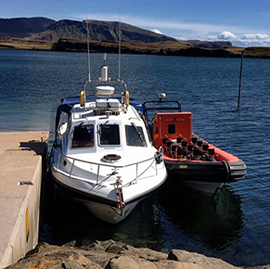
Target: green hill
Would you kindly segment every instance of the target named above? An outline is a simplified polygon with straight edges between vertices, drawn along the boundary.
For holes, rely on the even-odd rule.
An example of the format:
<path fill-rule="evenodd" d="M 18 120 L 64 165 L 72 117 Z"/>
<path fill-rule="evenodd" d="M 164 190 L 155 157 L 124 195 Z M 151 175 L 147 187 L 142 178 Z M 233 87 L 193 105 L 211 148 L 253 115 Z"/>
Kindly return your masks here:
<path fill-rule="evenodd" d="M 24 18 L 4 19 L 0 19 L 0 37 L 16 37 L 21 38 L 30 37 L 31 35 L 39 33 L 44 31 L 48 28 L 47 27 L 54 23 L 56 21 L 49 19 L 40 17 L 37 17 L 33 18 Z"/>
<path fill-rule="evenodd" d="M 89 30 L 90 41 L 115 42 L 119 42 L 119 22 L 91 20 L 85 21 L 64 20 L 56 21 L 45 18 L 16 18 L 14 19 L 0 19 L 0 37 L 7 37 L 26 38 L 35 40 L 52 41 L 57 43 L 59 39 L 68 38 L 73 39 L 86 40 L 87 34 L 87 27 Z M 164 35 L 155 33 L 152 31 L 147 30 L 122 22 L 121 25 L 121 40 L 124 44 L 126 42 L 141 43 L 149 43 L 164 42 L 168 41 L 173 42 L 180 42 L 177 39 Z M 191 47 L 208 48 L 219 48 L 231 46 L 231 42 L 221 41 L 213 42 L 194 40 L 188 41 L 181 41 L 182 44 L 190 45 Z"/>

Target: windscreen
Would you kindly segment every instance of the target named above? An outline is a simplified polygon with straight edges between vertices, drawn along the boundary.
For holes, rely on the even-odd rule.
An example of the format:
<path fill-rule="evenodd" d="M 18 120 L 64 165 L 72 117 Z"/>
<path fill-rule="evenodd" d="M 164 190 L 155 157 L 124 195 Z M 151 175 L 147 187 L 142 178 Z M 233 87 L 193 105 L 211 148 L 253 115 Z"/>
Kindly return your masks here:
<path fill-rule="evenodd" d="M 145 139 L 145 138 L 142 127 L 137 126 L 134 124 L 130 125 L 126 125 L 125 127 L 126 135 L 126 141 L 128 146 L 145 147 L 147 146 Z"/>
<path fill-rule="evenodd" d="M 72 142 L 72 148 L 85 147 L 90 147 L 94 146 L 94 125 L 79 125 L 74 128 Z"/>
<path fill-rule="evenodd" d="M 119 125 L 115 124 L 101 124 L 99 127 L 100 141 L 100 145 L 120 145 L 120 144 Z"/>

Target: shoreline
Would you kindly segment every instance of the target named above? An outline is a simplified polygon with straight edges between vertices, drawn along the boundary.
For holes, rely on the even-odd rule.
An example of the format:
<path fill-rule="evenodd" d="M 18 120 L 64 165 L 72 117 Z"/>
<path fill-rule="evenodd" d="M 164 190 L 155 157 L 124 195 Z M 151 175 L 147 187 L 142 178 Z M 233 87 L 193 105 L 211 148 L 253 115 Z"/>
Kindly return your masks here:
<path fill-rule="evenodd" d="M 39 243 L 36 248 L 26 254 L 26 256 L 16 263 L 6 268 L 9 269 L 38 268 L 84 268 L 127 268 L 131 269 L 140 268 L 173 268 L 206 269 L 234 269 L 238 268 L 255 269 L 269 269 L 270 265 L 259 265 L 251 267 L 247 267 L 235 266 L 225 261 L 218 258 L 210 257 L 194 252 L 190 252 L 185 250 L 175 249 L 168 251 L 168 253 L 152 250 L 148 248 L 137 248 L 117 241 L 111 240 L 101 241 L 93 240 L 86 245 L 78 245 L 78 242 L 73 241 L 62 246 L 50 245 L 46 243 Z"/>
<path fill-rule="evenodd" d="M 270 59 L 270 47 L 238 47 L 208 48 L 193 47 L 181 42 L 177 42 L 167 41 L 168 42 L 145 43 L 123 42 L 121 44 L 121 54 L 142 54 L 149 55 L 172 56 L 199 57 L 235 58 L 240 58 L 244 51 L 244 58 Z M 87 46 L 86 41 L 73 39 L 64 38 L 60 39 L 56 42 L 39 40 L 34 40 L 18 38 L 4 37 L 0 37 L 0 49 L 13 50 L 27 50 L 50 51 L 75 52 L 87 52 Z M 118 54 L 119 46 L 118 42 L 108 42 L 90 41 L 90 45 L 91 53 L 103 53 L 105 52 Z"/>

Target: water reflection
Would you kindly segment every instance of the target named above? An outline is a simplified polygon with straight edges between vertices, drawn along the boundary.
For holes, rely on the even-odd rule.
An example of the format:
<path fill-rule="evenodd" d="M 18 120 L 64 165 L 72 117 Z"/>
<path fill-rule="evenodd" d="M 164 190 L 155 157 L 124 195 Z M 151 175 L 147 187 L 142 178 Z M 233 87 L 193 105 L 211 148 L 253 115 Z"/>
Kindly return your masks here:
<path fill-rule="evenodd" d="M 180 238 L 182 233 L 186 233 L 192 236 L 197 236 L 196 240 L 201 242 L 203 244 L 219 249 L 224 249 L 231 242 L 240 237 L 242 229 L 244 225 L 243 218 L 243 213 L 241 207 L 241 199 L 239 195 L 237 195 L 231 187 L 227 185 L 223 187 L 214 199 L 194 189 L 188 187 L 175 180 L 175 178 L 169 177 L 158 197 L 158 201 L 165 212 L 165 218 L 175 226 L 173 228 L 174 232 L 168 234 L 166 241 L 170 241 L 170 247 L 179 247 L 178 240 L 174 239 L 177 233 Z M 193 243 L 192 242 L 185 244 L 186 248 Z"/>
<path fill-rule="evenodd" d="M 157 195 L 139 203 L 130 216 L 125 220 L 119 224 L 115 225 L 108 224 L 97 219 L 88 212 L 81 203 L 68 199 L 58 187 L 56 187 L 50 176 L 47 176 L 46 183 L 43 187 L 42 192 L 42 203 L 40 233 L 40 240 L 53 244 L 61 245 L 69 242 L 75 240 L 77 245 L 89 245 L 94 239 L 101 240 L 106 240 L 111 239 L 118 240 L 137 247 L 148 247 L 156 250 L 178 248 L 204 252 L 205 248 L 214 248 L 218 250 L 222 250 L 241 235 L 241 230 L 243 227 L 243 214 L 241 208 L 241 198 L 228 186 L 222 189 L 214 199 L 169 178 Z"/>

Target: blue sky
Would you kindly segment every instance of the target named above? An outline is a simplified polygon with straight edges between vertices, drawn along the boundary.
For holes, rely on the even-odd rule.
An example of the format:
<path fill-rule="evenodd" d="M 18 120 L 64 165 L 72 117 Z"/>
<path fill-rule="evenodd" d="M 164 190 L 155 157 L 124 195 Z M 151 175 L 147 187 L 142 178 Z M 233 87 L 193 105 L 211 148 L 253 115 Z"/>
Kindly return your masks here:
<path fill-rule="evenodd" d="M 80 20 L 89 19 L 94 19 L 114 21 L 119 21 L 119 13 L 121 13 L 121 21 L 132 24 L 139 27 L 168 35 L 183 40 L 193 39 L 206 40 L 226 40 L 230 41 L 235 45 L 250 46 L 255 45 L 266 46 L 270 46 L 270 0 L 184 0 L 131 0 L 69 0 L 0 0 L 0 18 L 29 17 L 34 17 L 41 16 L 57 20 L 64 19 Z"/>

